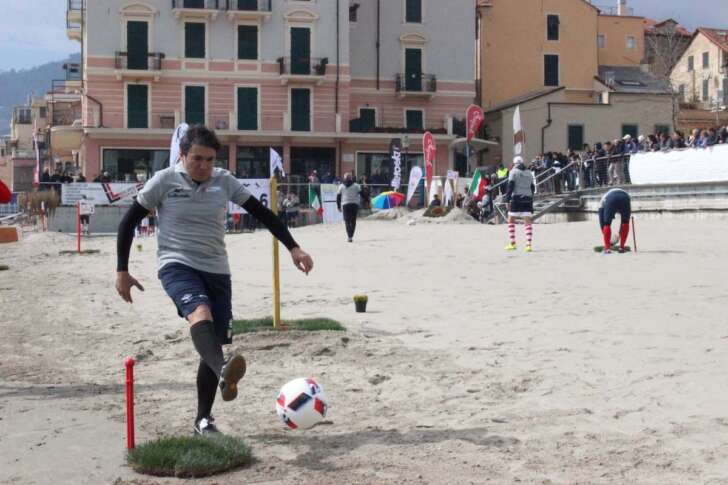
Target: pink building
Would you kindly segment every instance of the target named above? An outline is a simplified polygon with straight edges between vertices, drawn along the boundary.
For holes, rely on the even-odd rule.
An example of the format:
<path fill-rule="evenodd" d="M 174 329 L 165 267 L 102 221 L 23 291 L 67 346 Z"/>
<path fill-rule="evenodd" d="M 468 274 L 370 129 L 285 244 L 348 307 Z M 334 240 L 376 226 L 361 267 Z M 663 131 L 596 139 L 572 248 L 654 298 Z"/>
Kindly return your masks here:
<path fill-rule="evenodd" d="M 138 180 L 168 165 L 169 143 L 173 129 L 179 122 L 203 123 L 216 130 L 224 146 L 217 163 L 241 177 L 268 177 L 268 147 L 276 148 L 283 155 L 286 172 L 300 178 L 317 169 L 319 176 L 350 171 L 388 183 L 392 174 L 387 155 L 390 139 L 408 136 L 407 164 L 422 164 L 421 135 L 425 129 L 434 132 L 438 150 L 435 172 L 442 175 L 449 169 L 466 170 L 463 158 L 451 148 L 466 108 L 475 98 L 474 1 L 400 0 L 350 2 L 343 0 L 117 0 L 102 2 L 68 0 L 68 36 L 82 41 L 83 122 L 79 160 L 89 181 L 105 171 L 115 180 Z"/>

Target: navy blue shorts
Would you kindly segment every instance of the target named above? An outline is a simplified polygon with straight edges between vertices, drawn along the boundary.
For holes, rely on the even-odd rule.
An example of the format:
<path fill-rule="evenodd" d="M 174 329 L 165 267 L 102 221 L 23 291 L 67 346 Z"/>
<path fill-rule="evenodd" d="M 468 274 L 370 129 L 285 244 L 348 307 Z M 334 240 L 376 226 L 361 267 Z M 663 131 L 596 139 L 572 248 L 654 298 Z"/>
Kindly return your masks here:
<path fill-rule="evenodd" d="M 621 224 L 628 224 L 631 216 L 631 198 L 626 192 L 620 191 L 615 191 L 608 195 L 602 208 L 598 210 L 600 227 L 611 225 L 616 216 L 618 212 L 621 217 Z"/>
<path fill-rule="evenodd" d="M 166 265 L 158 272 L 158 276 L 166 293 L 170 296 L 177 308 L 179 316 L 185 318 L 189 315 L 200 305 L 205 305 L 210 308 L 218 338 L 223 345 L 232 343 L 232 309 L 231 276 L 226 274 L 216 274 L 200 271 L 180 263 L 171 263 Z"/>

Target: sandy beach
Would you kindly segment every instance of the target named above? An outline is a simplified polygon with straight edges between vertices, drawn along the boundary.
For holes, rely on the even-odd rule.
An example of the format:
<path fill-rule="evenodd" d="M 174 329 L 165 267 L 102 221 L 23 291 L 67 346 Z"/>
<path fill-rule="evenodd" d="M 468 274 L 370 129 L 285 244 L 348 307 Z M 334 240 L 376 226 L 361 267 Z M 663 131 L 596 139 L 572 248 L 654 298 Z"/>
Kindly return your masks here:
<path fill-rule="evenodd" d="M 354 244 L 347 244 L 343 225 L 294 228 L 294 236 L 315 259 L 315 269 L 308 277 L 297 272 L 284 252 L 282 259 L 283 318 L 322 316 L 340 320 L 349 330 L 344 334 L 263 333 L 236 337 L 232 348 L 244 353 L 250 365 L 240 397 L 231 403 L 216 402 L 214 411 L 220 430 L 247 438 L 257 459 L 251 467 L 202 480 L 198 483 L 363 484 L 395 483 L 682 484 L 728 484 L 728 285 L 728 250 L 724 243 L 725 225 L 707 221 L 637 220 L 639 253 L 600 255 L 591 249 L 601 241 L 596 223 L 535 225 L 535 253 L 505 253 L 506 228 L 473 224 L 407 224 L 406 218 L 392 221 L 360 221 Z M 0 246 L 0 263 L 11 266 L 0 274 L 0 483 L 27 484 L 105 483 L 144 484 L 183 482 L 137 475 L 125 463 L 124 357 L 137 357 L 137 442 L 167 434 L 190 434 L 196 406 L 194 379 L 198 360 L 185 325 L 157 281 L 154 238 L 135 241 L 129 269 L 147 289 L 134 294 L 134 305 L 125 304 L 114 291 L 115 236 L 97 236 L 84 241 L 84 248 L 101 250 L 96 256 L 59 256 L 57 251 L 76 247 L 71 235 L 27 232 L 20 242 Z M 233 272 L 233 310 L 237 319 L 271 314 L 270 235 L 260 231 L 226 238 Z M 316 376 L 330 397 L 330 413 L 325 424 L 305 432 L 285 430 L 275 416 L 274 401 L 278 388 L 292 377 Z M 368 313 L 356 314 L 350 297 L 357 293 L 369 294 Z"/>

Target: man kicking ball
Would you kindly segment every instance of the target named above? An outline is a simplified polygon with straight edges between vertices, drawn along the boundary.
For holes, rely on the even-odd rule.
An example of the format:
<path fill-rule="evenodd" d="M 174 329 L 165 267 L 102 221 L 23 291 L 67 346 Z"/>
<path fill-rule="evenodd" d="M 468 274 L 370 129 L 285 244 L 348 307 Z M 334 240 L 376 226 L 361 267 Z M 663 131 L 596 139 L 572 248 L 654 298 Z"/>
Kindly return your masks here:
<path fill-rule="evenodd" d="M 628 193 L 621 189 L 616 188 L 608 191 L 601 200 L 598 213 L 600 227 L 602 231 L 604 243 L 603 254 L 611 254 L 611 238 L 612 236 L 611 225 L 618 212 L 620 214 L 621 222 L 619 233 L 619 252 L 624 253 L 630 227 L 629 224 L 631 213 L 631 199 Z"/>
<path fill-rule="evenodd" d="M 533 172 L 526 169 L 523 159 L 519 156 L 514 158 L 514 165 L 509 175 L 506 195 L 505 200 L 508 210 L 508 227 L 510 242 L 505 249 L 511 251 L 516 250 L 516 234 L 515 223 L 517 218 L 522 218 L 524 221 L 525 232 L 527 241 L 525 252 L 532 252 L 532 246 L 533 202 L 535 190 L 535 181 Z"/>
<path fill-rule="evenodd" d="M 225 362 L 222 346 L 232 342 L 232 311 L 230 270 L 224 241 L 226 213 L 229 200 L 233 201 L 266 226 L 271 233 L 288 248 L 295 266 L 307 274 L 313 267 L 312 258 L 299 247 L 284 224 L 255 198 L 229 171 L 213 167 L 220 144 L 214 132 L 203 126 L 192 126 L 180 142 L 181 161 L 174 166 L 159 171 L 146 184 L 121 222 L 118 230 L 116 290 L 125 301 L 132 303 L 131 288 L 145 289 L 128 271 L 128 261 L 135 228 L 148 213 L 156 209 L 158 224 L 158 275 L 164 289 L 176 305 L 179 315 L 188 320 L 193 344 L 201 358 L 197 373 L 198 412 L 194 425 L 195 432 L 204 435 L 218 433 L 211 412 L 218 386 L 224 402 L 237 398 L 237 384 L 246 372 L 246 362 L 241 355 L 234 355 Z"/>

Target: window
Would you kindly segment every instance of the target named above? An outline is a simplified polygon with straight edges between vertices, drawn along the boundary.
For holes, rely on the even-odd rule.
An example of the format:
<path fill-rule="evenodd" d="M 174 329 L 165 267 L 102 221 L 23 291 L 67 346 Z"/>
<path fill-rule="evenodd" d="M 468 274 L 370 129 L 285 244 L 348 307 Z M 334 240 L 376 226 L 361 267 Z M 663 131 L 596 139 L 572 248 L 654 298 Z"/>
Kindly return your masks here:
<path fill-rule="evenodd" d="M 709 80 L 703 80 L 702 89 L 702 100 L 705 101 L 709 101 Z"/>
<path fill-rule="evenodd" d="M 606 36 L 603 34 L 599 34 L 597 37 L 598 48 L 605 48 L 606 46 Z"/>
<path fill-rule="evenodd" d="M 102 162 L 102 171 L 109 172 L 111 180 L 116 181 L 136 182 L 148 180 L 156 172 L 169 166 L 169 150 L 118 149 L 103 149 Z"/>
<path fill-rule="evenodd" d="M 31 124 L 31 108 L 16 108 L 15 115 L 15 124 Z"/>
<path fill-rule="evenodd" d="M 376 127 L 376 113 L 375 109 L 371 108 L 360 108 L 359 110 L 360 126 L 362 130 L 368 130 L 372 129 Z"/>
<path fill-rule="evenodd" d="M 310 105 L 310 89 L 291 89 L 291 131 L 310 131 L 311 127 L 310 114 L 311 116 Z"/>
<path fill-rule="evenodd" d="M 637 45 L 636 37 L 632 36 L 627 36 L 626 41 L 626 47 L 631 50 L 636 49 Z"/>
<path fill-rule="evenodd" d="M 237 130 L 258 130 L 258 89 L 254 87 L 239 87 L 237 90 Z"/>
<path fill-rule="evenodd" d="M 148 85 L 139 85 L 129 84 L 127 87 L 127 128 L 148 128 Z"/>
<path fill-rule="evenodd" d="M 406 23 L 422 23 L 422 7 L 421 0 L 406 0 Z"/>
<path fill-rule="evenodd" d="M 220 168 L 227 170 L 229 169 L 229 145 L 222 145 L 219 150 L 217 150 L 215 157 L 214 166 Z"/>
<path fill-rule="evenodd" d="M 311 30 L 307 28 L 294 27 L 290 29 L 291 69 L 291 74 L 306 75 L 311 75 Z"/>
<path fill-rule="evenodd" d="M 191 125 L 196 124 L 205 124 L 205 86 L 185 86 L 185 122 Z"/>
<path fill-rule="evenodd" d="M 39 118 L 47 118 L 47 107 L 43 106 L 42 105 L 39 109 Z"/>
<path fill-rule="evenodd" d="M 680 84 L 678 90 L 679 88 L 679 97 L 680 101 L 684 102 L 688 101 L 686 99 L 686 89 L 685 84 Z"/>
<path fill-rule="evenodd" d="M 702 65 L 703 69 L 708 69 L 710 66 L 710 57 L 709 52 L 704 52 L 702 56 Z"/>
<path fill-rule="evenodd" d="M 687 67 L 688 72 L 690 72 L 694 71 L 694 58 L 693 56 L 689 56 L 688 59 L 688 69 Z"/>
<path fill-rule="evenodd" d="M 146 70 L 149 68 L 148 49 L 148 23 L 144 21 L 127 21 L 127 68 L 131 70 Z"/>
<path fill-rule="evenodd" d="M 560 21 L 558 15 L 547 15 L 547 40 L 552 41 L 559 41 L 559 29 Z"/>
<path fill-rule="evenodd" d="M 253 25 L 238 25 L 238 59 L 251 60 L 256 60 L 258 57 L 258 27 Z"/>
<path fill-rule="evenodd" d="M 409 130 L 424 130 L 423 110 L 406 110 L 406 128 Z"/>
<path fill-rule="evenodd" d="M 569 150 L 579 151 L 583 149 L 584 143 L 584 125 L 568 125 L 568 146 Z"/>
<path fill-rule="evenodd" d="M 350 5 L 349 10 L 349 21 L 355 24 L 358 20 L 358 10 L 360 6 L 360 4 L 358 3 L 354 3 Z"/>
<path fill-rule="evenodd" d="M 267 146 L 263 147 L 237 146 L 237 154 L 235 174 L 237 178 L 260 178 L 268 179 L 270 176 L 270 148 Z M 278 153 L 282 155 L 283 153 L 282 147 L 271 147 Z"/>
<path fill-rule="evenodd" d="M 657 124 L 655 126 L 655 134 L 663 134 L 661 133 L 669 134 L 671 130 L 671 125 Z"/>
<path fill-rule="evenodd" d="M 205 58 L 205 30 L 206 26 L 204 23 L 190 22 L 185 22 L 185 58 Z"/>
<path fill-rule="evenodd" d="M 559 55 L 544 55 L 544 86 L 559 86 Z"/>
<path fill-rule="evenodd" d="M 639 134 L 639 126 L 636 124 L 623 124 L 622 127 L 622 137 L 623 137 L 628 134 L 634 139 L 637 139 Z"/>

